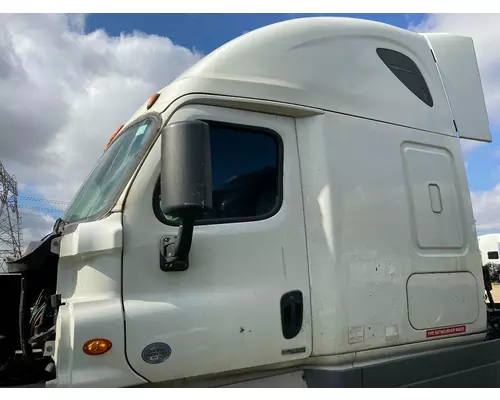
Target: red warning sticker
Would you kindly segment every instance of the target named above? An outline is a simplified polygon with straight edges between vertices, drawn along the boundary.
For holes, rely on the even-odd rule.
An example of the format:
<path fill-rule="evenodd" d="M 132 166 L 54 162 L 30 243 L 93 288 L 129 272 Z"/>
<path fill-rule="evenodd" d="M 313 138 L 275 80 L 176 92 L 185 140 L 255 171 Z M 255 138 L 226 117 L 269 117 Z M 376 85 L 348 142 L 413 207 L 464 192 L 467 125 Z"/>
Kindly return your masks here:
<path fill-rule="evenodd" d="M 426 336 L 427 338 L 440 336 L 458 334 L 467 332 L 466 331 L 466 326 L 462 325 L 463 326 L 457 326 L 444 328 L 440 328 L 428 330 L 426 332 Z"/>

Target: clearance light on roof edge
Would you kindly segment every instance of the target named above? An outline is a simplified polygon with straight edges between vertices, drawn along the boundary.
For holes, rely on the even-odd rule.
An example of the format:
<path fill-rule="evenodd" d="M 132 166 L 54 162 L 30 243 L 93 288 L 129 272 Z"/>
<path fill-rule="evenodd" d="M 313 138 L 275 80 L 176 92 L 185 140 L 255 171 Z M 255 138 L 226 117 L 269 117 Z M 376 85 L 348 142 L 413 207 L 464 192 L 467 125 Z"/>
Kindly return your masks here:
<path fill-rule="evenodd" d="M 160 93 L 155 93 L 157 94 L 152 95 L 149 100 L 146 107 L 148 110 L 153 106 L 160 96 Z"/>
<path fill-rule="evenodd" d="M 112 348 L 112 344 L 110 340 L 101 338 L 97 339 L 93 339 L 86 342 L 83 346 L 83 352 L 88 355 L 99 355 L 103 354 L 107 352 Z"/>
<path fill-rule="evenodd" d="M 106 146 L 105 145 L 105 150 L 107 150 L 110 145 L 116 137 L 121 130 L 123 129 L 124 125 L 121 125 L 117 130 L 110 138 Z"/>
<path fill-rule="evenodd" d="M 155 103 L 158 99 L 160 97 L 160 93 L 154 93 L 156 94 L 152 95 L 148 101 L 146 108 L 149 110 Z M 105 150 L 107 150 L 113 141 L 117 136 L 122 129 L 123 129 L 124 125 L 121 125 L 118 129 L 110 138 L 106 146 L 105 145 Z"/>

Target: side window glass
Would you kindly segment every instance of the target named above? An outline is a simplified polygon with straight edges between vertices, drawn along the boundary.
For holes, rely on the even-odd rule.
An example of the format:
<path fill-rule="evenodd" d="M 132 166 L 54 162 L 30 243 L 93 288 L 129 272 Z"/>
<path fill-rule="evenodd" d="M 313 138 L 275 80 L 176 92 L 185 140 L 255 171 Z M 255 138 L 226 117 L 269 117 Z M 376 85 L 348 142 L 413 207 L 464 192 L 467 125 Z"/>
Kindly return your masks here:
<path fill-rule="evenodd" d="M 380 58 L 391 71 L 408 89 L 422 101 L 430 107 L 433 107 L 433 100 L 430 91 L 424 78 L 414 61 L 405 55 L 399 52 L 390 49 L 378 48 L 377 53 Z"/>
<path fill-rule="evenodd" d="M 281 176 L 281 141 L 276 133 L 257 129 L 207 121 L 210 125 L 211 129 L 212 183 L 213 212 L 207 213 L 204 217 L 205 223 L 214 223 L 233 222 L 263 219 L 272 215 L 280 207 L 282 181 Z M 175 219 L 169 216 L 164 216 L 159 219 L 175 224 Z M 155 212 L 158 216 L 159 207 L 155 207 Z"/>
<path fill-rule="evenodd" d="M 278 181 L 279 153 L 276 139 L 269 134 L 256 131 L 247 131 L 229 126 L 211 124 L 212 173 L 214 215 L 207 215 L 207 218 L 226 219 L 233 219 L 258 218 L 273 211 L 278 202 Z"/>

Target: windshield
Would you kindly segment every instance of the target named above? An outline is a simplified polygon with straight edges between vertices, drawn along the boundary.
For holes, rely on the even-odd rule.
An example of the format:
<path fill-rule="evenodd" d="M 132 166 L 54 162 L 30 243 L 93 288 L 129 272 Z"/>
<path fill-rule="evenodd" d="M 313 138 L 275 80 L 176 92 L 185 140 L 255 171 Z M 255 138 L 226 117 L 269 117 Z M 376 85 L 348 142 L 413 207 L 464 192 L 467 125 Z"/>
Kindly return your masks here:
<path fill-rule="evenodd" d="M 131 126 L 119 135 L 101 157 L 92 171 L 75 196 L 62 218 L 66 222 L 72 222 L 92 218 L 103 212 L 106 208 L 111 207 L 122 186 L 133 172 L 139 160 L 139 155 L 154 132 L 154 120 L 148 119 Z"/>

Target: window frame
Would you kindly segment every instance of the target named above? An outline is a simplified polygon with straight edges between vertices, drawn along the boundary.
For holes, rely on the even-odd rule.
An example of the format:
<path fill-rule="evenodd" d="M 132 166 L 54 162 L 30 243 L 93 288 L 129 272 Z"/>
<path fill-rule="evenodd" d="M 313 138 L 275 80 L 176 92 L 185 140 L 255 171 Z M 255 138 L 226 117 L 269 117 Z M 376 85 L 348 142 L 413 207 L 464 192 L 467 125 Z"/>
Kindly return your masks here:
<path fill-rule="evenodd" d="M 162 126 L 162 122 L 161 115 L 156 112 L 149 112 L 140 116 L 124 127 L 117 137 L 115 139 L 126 131 L 148 120 L 152 121 L 150 138 L 145 143 L 145 144 L 138 154 L 135 162 L 130 165 L 126 173 L 122 182 L 118 187 L 113 197 L 111 197 L 106 206 L 98 213 L 86 218 L 78 219 L 67 221 L 63 221 L 68 223 L 64 227 L 69 227 L 76 226 L 81 223 L 96 221 L 108 216 L 132 178 L 140 166 L 141 166 L 155 141 Z M 116 142 L 114 140 L 110 145 L 101 155 L 94 165 L 90 172 L 82 182 L 70 204 L 74 201 L 78 193 L 94 171 L 103 156 Z"/>
<path fill-rule="evenodd" d="M 276 145 L 277 175 L 278 180 L 277 195 L 277 200 L 273 208 L 268 212 L 259 216 L 223 218 L 211 218 L 196 220 L 195 226 L 213 225 L 254 222 L 265 220 L 271 218 L 281 210 L 284 197 L 283 180 L 284 182 L 284 146 L 282 138 L 280 134 L 272 129 L 260 126 L 243 124 L 202 118 L 196 120 L 207 123 L 212 127 L 214 126 L 229 129 L 239 130 L 255 134 L 265 135 L 273 139 Z M 155 184 L 152 197 L 152 205 L 153 211 L 158 221 L 166 225 L 174 227 L 178 227 L 179 223 L 167 219 L 161 209 L 160 200 L 161 183 L 159 175 Z"/>

